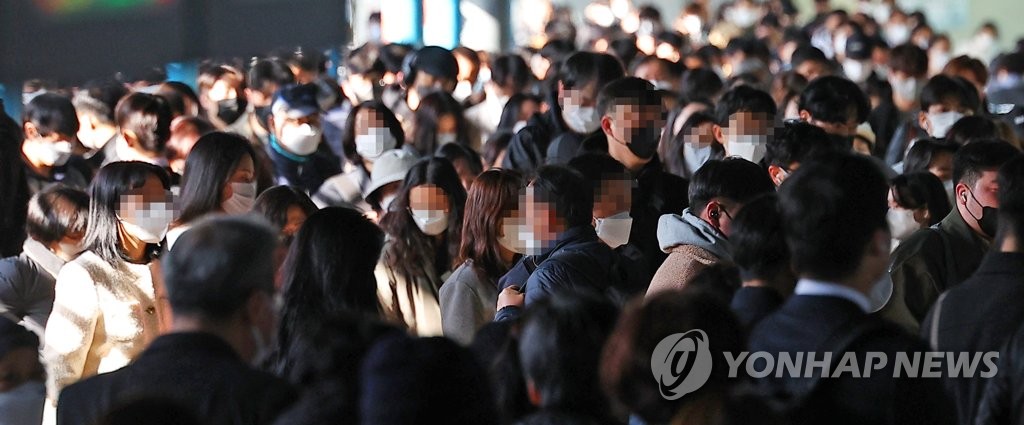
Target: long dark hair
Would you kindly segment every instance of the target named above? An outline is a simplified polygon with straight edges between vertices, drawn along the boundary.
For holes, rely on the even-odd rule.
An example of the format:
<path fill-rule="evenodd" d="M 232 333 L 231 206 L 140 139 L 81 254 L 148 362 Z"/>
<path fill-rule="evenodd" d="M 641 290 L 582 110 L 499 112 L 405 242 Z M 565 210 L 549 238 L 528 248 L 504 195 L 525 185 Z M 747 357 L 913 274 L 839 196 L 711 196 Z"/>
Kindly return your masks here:
<path fill-rule="evenodd" d="M 680 131 L 673 136 L 665 138 L 668 143 L 662 143 L 659 147 L 659 156 L 662 158 L 666 171 L 689 179 L 696 170 L 688 170 L 685 159 L 684 146 L 686 142 L 686 137 L 689 136 L 692 130 L 706 123 L 715 123 L 714 117 L 706 113 L 700 112 L 694 113 L 684 122 Z M 717 142 L 712 142 L 712 150 L 718 152 L 723 150 Z M 712 159 L 716 156 L 712 154 Z"/>
<path fill-rule="evenodd" d="M 510 265 L 504 263 L 501 258 L 501 249 L 498 241 L 501 230 L 502 219 L 510 217 L 517 207 L 520 191 L 523 186 L 523 180 L 520 174 L 514 170 L 493 169 L 480 174 L 474 182 L 467 197 L 461 244 L 458 259 L 459 263 L 472 259 L 475 268 L 484 281 L 495 282 L 508 271 Z"/>
<path fill-rule="evenodd" d="M 392 149 L 400 149 L 405 143 L 405 133 L 400 123 L 392 111 L 385 105 L 381 102 L 373 100 L 364 102 L 356 106 L 350 111 L 345 125 L 345 129 L 341 139 L 343 152 L 345 157 L 352 165 L 362 168 L 364 167 L 361 156 L 357 153 L 355 140 L 356 136 L 356 121 L 359 114 L 363 109 L 368 109 L 379 115 L 385 127 L 390 130 L 396 141 L 396 146 Z"/>
<path fill-rule="evenodd" d="M 428 279 L 435 295 L 441 284 L 440 276 L 455 267 L 460 243 L 463 215 L 466 202 L 466 193 L 452 164 L 446 158 L 433 157 L 420 160 L 407 174 L 402 187 L 394 201 L 390 212 L 383 217 L 381 225 L 391 239 L 384 253 L 384 263 L 394 274 L 408 282 L 410 292 L 414 283 L 420 279 Z M 432 184 L 439 187 L 447 195 L 449 202 L 449 224 L 439 244 L 434 237 L 424 234 L 417 226 L 409 211 L 409 197 L 412 189 L 427 184 Z M 392 281 L 392 292 L 396 298 L 392 300 L 398 307 L 397 300 L 396 282 Z M 424 264 L 433 265 L 428 271 L 422 268 Z"/>
<path fill-rule="evenodd" d="M 91 185 L 91 198 L 85 242 L 85 249 L 92 252 L 112 265 L 128 259 L 122 247 L 119 236 L 119 221 L 117 213 L 121 197 L 132 190 L 142 187 L 150 176 L 157 176 L 166 191 L 170 189 L 169 177 L 163 168 L 152 164 L 137 161 L 113 162 L 101 168 Z M 147 250 L 147 261 L 155 256 L 157 246 L 151 243 Z"/>
<path fill-rule="evenodd" d="M 256 161 L 255 152 L 247 140 L 238 135 L 221 132 L 213 132 L 200 137 L 187 157 L 181 184 L 181 213 L 174 225 L 188 223 L 206 214 L 217 211 L 221 208 L 223 189 L 245 155 L 249 156 L 255 165 Z"/>
<path fill-rule="evenodd" d="M 25 168 L 22 158 L 21 148 L 23 136 L 18 124 L 3 112 L 3 104 L 0 100 L 0 235 L 0 257 L 6 257 L 16 255 L 22 250 L 22 244 L 26 238 L 25 227 L 28 200 L 30 196 L 27 184 Z"/>
<path fill-rule="evenodd" d="M 465 145 L 470 144 L 469 133 L 469 124 L 464 115 L 462 106 L 451 95 L 441 92 L 434 92 L 422 98 L 415 114 L 415 127 L 413 137 L 413 145 L 421 156 L 432 155 L 438 148 L 436 139 L 438 122 L 443 115 L 452 115 L 456 121 L 457 143 Z"/>
<path fill-rule="evenodd" d="M 309 216 L 292 243 L 283 267 L 284 285 L 284 306 L 282 311 L 279 342 L 282 350 L 288 347 L 290 334 L 297 329 L 339 313 L 348 313 L 369 318 L 380 318 L 380 307 L 377 297 L 377 286 L 374 271 L 384 244 L 384 234 L 380 229 L 356 210 L 338 207 L 330 207 L 318 211 Z"/>

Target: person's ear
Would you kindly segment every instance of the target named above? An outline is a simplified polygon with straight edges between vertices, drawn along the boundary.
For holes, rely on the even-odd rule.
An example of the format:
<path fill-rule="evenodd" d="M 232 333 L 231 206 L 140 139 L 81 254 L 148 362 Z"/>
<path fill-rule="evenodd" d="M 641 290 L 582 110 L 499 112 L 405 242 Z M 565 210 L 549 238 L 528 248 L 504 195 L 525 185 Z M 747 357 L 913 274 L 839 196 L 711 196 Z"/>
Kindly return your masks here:
<path fill-rule="evenodd" d="M 529 400 L 532 405 L 539 407 L 541 406 L 543 401 L 540 392 L 537 388 L 533 380 L 527 379 L 526 385 L 527 389 L 527 395 Z"/>
<path fill-rule="evenodd" d="M 557 84 L 558 99 L 559 98 L 560 99 L 565 96 L 565 92 L 566 90 L 564 84 L 560 79 Z"/>
<path fill-rule="evenodd" d="M 916 210 L 914 214 L 915 220 L 926 225 L 931 221 L 931 214 L 930 209 L 926 208 L 922 208 L 917 210 Z"/>
<path fill-rule="evenodd" d="M 718 230 L 721 226 L 720 222 L 722 214 L 721 209 L 721 205 L 716 201 L 709 201 L 705 206 L 703 213 L 704 219 L 710 224 Z"/>
<path fill-rule="evenodd" d="M 725 147 L 726 143 L 724 133 L 724 128 L 717 124 L 712 125 L 712 132 L 717 142 Z"/>
<path fill-rule="evenodd" d="M 135 134 L 133 130 L 123 130 L 122 135 L 126 142 L 129 147 L 135 148 L 138 143 L 138 138 L 136 134 Z"/>
<path fill-rule="evenodd" d="M 40 133 L 34 123 L 30 122 L 25 122 L 23 125 L 23 129 L 26 141 L 27 140 L 35 139 L 40 137 Z"/>
<path fill-rule="evenodd" d="M 925 130 L 926 133 L 930 135 L 932 131 L 930 122 L 928 119 L 928 114 L 924 111 L 918 111 L 918 124 L 921 129 Z"/>
<path fill-rule="evenodd" d="M 783 176 L 784 172 L 781 167 L 773 165 L 768 165 L 768 173 L 771 179 L 775 185 L 777 187 L 781 185 L 784 179 Z"/>
<path fill-rule="evenodd" d="M 613 121 L 611 117 L 607 115 L 603 115 L 601 118 L 601 128 L 605 134 L 614 137 L 614 133 L 612 128 L 613 124 Z"/>
<path fill-rule="evenodd" d="M 966 206 L 968 197 L 968 193 L 969 189 L 967 185 L 963 183 L 957 183 L 955 187 L 956 201 L 958 203 Z"/>
<path fill-rule="evenodd" d="M 803 122 L 807 122 L 808 124 L 811 120 L 811 117 L 810 112 L 804 109 L 800 109 L 798 113 L 799 119 Z"/>

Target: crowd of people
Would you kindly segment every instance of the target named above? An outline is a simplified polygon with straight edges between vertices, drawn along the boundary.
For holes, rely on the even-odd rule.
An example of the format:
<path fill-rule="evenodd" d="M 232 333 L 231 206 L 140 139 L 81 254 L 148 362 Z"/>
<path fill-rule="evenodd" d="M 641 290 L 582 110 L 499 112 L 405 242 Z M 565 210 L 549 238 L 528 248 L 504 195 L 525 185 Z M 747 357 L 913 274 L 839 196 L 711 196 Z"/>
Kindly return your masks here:
<path fill-rule="evenodd" d="M 260 58 L 203 62 L 197 81 L 98 79 L 72 88 L 41 79 L 27 82 L 20 122 L 0 113 L 0 393 L 0 424 L 489 424 L 1008 424 L 1023 421 L 1024 285 L 1024 48 L 994 52 L 995 25 L 982 26 L 967 55 L 955 56 L 949 37 L 932 29 L 923 13 L 901 11 L 892 0 L 862 1 L 856 11 L 833 10 L 820 0 L 813 21 L 801 24 L 789 0 L 736 0 L 711 11 L 705 1 L 688 2 L 671 23 L 652 5 L 603 23 L 600 2 L 587 8 L 583 28 L 556 10 L 537 44 L 502 53 L 373 42 L 349 50 L 333 79 L 325 56 L 310 49 L 270 53 Z M 851 352 L 862 360 L 871 353 L 998 352 L 998 372 L 992 376 L 899 377 L 891 361 L 871 376 L 731 376 L 728 353 L 742 353 Z M 651 372 L 660 341 L 698 328 L 706 336 L 712 363 L 707 382 L 681 397 L 666 397 L 666 384 Z"/>

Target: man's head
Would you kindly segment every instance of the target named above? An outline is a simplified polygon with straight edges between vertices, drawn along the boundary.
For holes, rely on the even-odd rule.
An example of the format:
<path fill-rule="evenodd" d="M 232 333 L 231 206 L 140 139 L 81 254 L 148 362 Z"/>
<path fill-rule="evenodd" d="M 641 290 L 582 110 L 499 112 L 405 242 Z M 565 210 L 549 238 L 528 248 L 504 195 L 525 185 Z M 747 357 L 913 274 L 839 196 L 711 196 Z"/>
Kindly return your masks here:
<path fill-rule="evenodd" d="M 841 153 L 802 165 L 781 187 L 779 201 L 787 240 L 796 272 L 802 277 L 823 280 L 847 285 L 866 294 L 887 268 L 890 249 L 890 234 L 886 218 L 888 185 L 879 168 L 868 158 L 848 153 Z"/>
<path fill-rule="evenodd" d="M 200 102 L 207 114 L 207 118 L 218 127 L 222 129 L 234 123 L 245 112 L 248 105 L 245 88 L 245 77 L 241 71 L 229 65 L 208 66 L 201 70 L 197 80 Z"/>
<path fill-rule="evenodd" d="M 562 65 L 560 72 L 559 85 L 558 91 L 563 120 L 573 132 L 584 134 L 593 132 L 601 127 L 601 116 L 596 107 L 598 94 L 603 87 L 610 82 L 624 76 L 624 70 L 622 64 L 613 56 L 606 54 L 587 52 L 578 52 L 568 57 Z"/>
<path fill-rule="evenodd" d="M 752 162 L 758 163 L 762 160 L 771 134 L 777 107 L 771 96 L 765 92 L 746 85 L 740 85 L 725 93 L 720 100 L 715 111 L 717 123 L 713 130 L 715 137 L 726 149 L 726 156 L 738 156 Z"/>
<path fill-rule="evenodd" d="M 580 172 L 593 189 L 593 224 L 601 238 L 613 248 L 628 242 L 632 223 L 630 216 L 630 212 L 632 208 L 632 178 L 624 166 L 612 157 L 602 154 L 595 153 L 582 155 L 572 159 L 568 166 Z"/>
<path fill-rule="evenodd" d="M 888 78 L 892 88 L 895 104 L 902 112 L 911 110 L 917 105 L 918 97 L 924 84 L 928 69 L 928 59 L 927 52 L 914 44 L 906 43 L 893 48 L 890 54 L 889 64 L 890 70 Z"/>
<path fill-rule="evenodd" d="M 959 77 L 952 77 L 940 74 L 932 78 L 924 87 L 920 96 L 921 110 L 918 114 L 918 125 L 934 138 L 944 138 L 955 123 L 962 117 L 972 115 L 977 111 L 980 105 L 979 95 L 974 87 L 967 81 Z"/>
<path fill-rule="evenodd" d="M 35 97 L 25 106 L 22 117 L 22 128 L 24 132 L 24 141 L 22 145 L 22 152 L 24 156 L 33 166 L 40 167 L 62 166 L 70 159 L 74 142 L 80 126 L 75 109 L 70 99 L 55 93 L 44 93 Z"/>
<path fill-rule="evenodd" d="M 405 67 L 404 84 L 408 93 L 407 101 L 410 109 L 415 110 L 419 107 L 419 100 L 433 91 L 441 91 L 450 95 L 455 90 L 459 69 L 457 58 L 447 49 L 436 46 L 426 46 L 406 58 L 409 65 Z"/>
<path fill-rule="evenodd" d="M 115 114 L 121 136 L 118 147 L 118 157 L 123 160 L 137 159 L 152 162 L 163 157 L 167 142 L 170 137 L 171 111 L 167 103 L 163 98 L 158 96 L 139 92 L 135 92 L 123 98 L 118 104 L 115 110 Z"/>
<path fill-rule="evenodd" d="M 319 106 L 316 99 L 317 87 L 311 84 L 288 85 L 281 88 L 276 95 L 271 107 L 271 113 L 268 119 L 268 129 L 279 146 L 294 155 L 305 156 L 313 154 L 317 149 L 322 139 L 322 129 L 320 123 Z"/>
<path fill-rule="evenodd" d="M 867 98 L 861 89 L 853 82 L 844 78 L 833 76 L 826 76 L 812 81 L 801 94 L 798 102 L 799 112 L 801 120 L 822 128 L 829 134 L 845 137 L 855 136 L 858 125 L 866 120 L 871 108 Z"/>
<path fill-rule="evenodd" d="M 665 115 L 659 94 L 650 82 L 636 77 L 627 77 L 610 82 L 601 90 L 597 100 L 597 108 L 601 116 L 601 128 L 609 140 L 608 149 L 610 155 L 632 171 L 638 171 L 655 156 L 660 136 L 665 124 Z"/>
<path fill-rule="evenodd" d="M 272 58 L 270 59 L 261 59 L 254 62 L 247 73 L 245 93 L 247 100 L 253 104 L 255 112 L 262 126 L 267 127 L 266 121 L 269 115 L 273 96 L 281 87 L 293 83 L 295 79 L 290 68 L 282 60 Z"/>
<path fill-rule="evenodd" d="M 828 153 L 841 151 L 842 149 L 832 142 L 825 131 L 819 127 L 805 122 L 794 122 L 785 124 L 774 137 L 769 141 L 765 158 L 768 165 L 768 175 L 777 187 L 803 163 Z"/>
<path fill-rule="evenodd" d="M 111 138 L 117 134 L 117 125 L 115 119 L 115 109 L 118 101 L 128 93 L 123 84 L 113 80 L 92 82 L 83 87 L 72 100 L 80 125 L 77 135 L 80 142 L 87 148 L 91 150 L 101 149 Z"/>
<path fill-rule="evenodd" d="M 785 234 L 777 197 L 774 193 L 761 196 L 750 202 L 736 215 L 736 219 L 730 239 L 734 248 L 733 259 L 740 271 L 743 281 L 760 281 L 779 291 L 784 296 L 791 293 L 795 279 L 790 263 L 789 249 L 785 241 Z"/>
<path fill-rule="evenodd" d="M 801 75 L 805 77 L 808 81 L 812 81 L 822 76 L 830 75 L 832 65 L 823 52 L 819 49 L 810 45 L 806 45 L 797 48 L 792 55 L 791 61 L 792 69 Z"/>
<path fill-rule="evenodd" d="M 66 261 L 70 261 L 84 250 L 83 243 L 87 225 L 89 202 L 89 196 L 80 190 L 58 184 L 47 188 L 33 196 L 29 201 L 26 222 L 26 229 L 28 236 L 49 249 L 59 257 Z"/>
<path fill-rule="evenodd" d="M 236 336 L 242 341 L 236 348 L 244 359 L 254 360 L 263 351 L 270 347 L 269 343 L 276 331 L 273 258 L 277 237 L 270 225 L 254 218 L 232 217 L 224 216 L 201 221 L 176 240 L 175 249 L 165 255 L 163 263 L 164 278 L 177 329 L 183 323 L 222 335 Z"/>
<path fill-rule="evenodd" d="M 997 194 L 999 190 L 998 171 L 1001 166 L 1021 152 L 1005 141 L 991 139 L 972 142 L 960 148 L 954 156 L 953 175 L 956 208 L 967 225 L 978 235 L 989 238 L 994 237 L 997 229 L 996 209 L 1000 206 Z"/>
<path fill-rule="evenodd" d="M 1024 240 L 1024 156 L 1017 155 L 1002 166 L 998 173 L 998 197 L 999 203 L 998 220 L 999 234 L 997 239 L 1003 243 L 1002 250 L 1007 251 L 1009 247 L 1005 246 L 1008 238 L 1012 238 L 1015 243 L 1014 247 L 1017 252 L 1023 252 L 1024 248 L 1021 244 Z"/>
<path fill-rule="evenodd" d="M 570 228 L 589 225 L 593 217 L 593 194 L 590 186 L 579 172 L 565 166 L 545 166 L 538 168 L 536 177 L 526 189 L 525 204 L 522 210 L 526 212 L 527 226 L 538 241 L 540 247 L 548 247 L 563 233 Z"/>
<path fill-rule="evenodd" d="M 762 168 L 758 165 L 740 158 L 728 158 L 723 160 L 710 160 L 695 172 L 689 186 L 689 203 L 691 213 L 712 225 L 727 237 L 731 234 L 731 221 L 746 203 L 760 195 L 774 191 L 774 186 Z"/>
<path fill-rule="evenodd" d="M 632 76 L 644 79 L 650 82 L 659 90 L 668 90 L 674 92 L 678 92 L 680 87 L 681 71 L 676 63 L 654 56 L 649 56 L 640 60 L 636 65 Z"/>

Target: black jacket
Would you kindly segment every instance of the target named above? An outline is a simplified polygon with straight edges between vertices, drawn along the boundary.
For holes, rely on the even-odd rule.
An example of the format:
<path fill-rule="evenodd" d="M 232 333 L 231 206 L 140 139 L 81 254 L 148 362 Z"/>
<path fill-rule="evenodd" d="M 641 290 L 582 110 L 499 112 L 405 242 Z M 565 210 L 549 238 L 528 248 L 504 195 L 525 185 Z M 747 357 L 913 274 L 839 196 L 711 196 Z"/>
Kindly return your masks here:
<path fill-rule="evenodd" d="M 308 156 L 298 156 L 285 151 L 278 143 L 276 139 L 272 137 L 266 151 L 273 165 L 277 180 L 277 184 L 284 185 L 294 185 L 302 188 L 308 193 L 315 193 L 322 185 L 325 180 L 337 174 L 341 173 L 340 160 L 331 153 L 325 142 L 321 143 L 317 151 Z"/>
<path fill-rule="evenodd" d="M 573 132 L 564 121 L 561 116 L 562 111 L 556 96 L 549 96 L 547 101 L 550 106 L 549 110 L 543 114 L 536 114 L 528 120 L 527 125 L 514 135 L 509 144 L 501 168 L 514 169 L 526 175 L 531 174 L 542 165 L 549 163 L 565 164 L 576 154 L 581 143 L 589 135 L 581 135 Z M 554 162 L 548 162 L 548 153 L 553 153 L 555 157 L 549 158 Z"/>
<path fill-rule="evenodd" d="M 634 176 L 631 213 L 634 220 L 630 236 L 630 243 L 636 245 L 647 259 L 650 270 L 657 270 L 667 257 L 667 253 L 663 252 L 657 238 L 658 223 L 661 216 L 667 214 L 681 214 L 688 206 L 688 180 L 664 171 L 657 155 Z"/>
<path fill-rule="evenodd" d="M 1015 330 L 1009 339 L 1000 351 L 997 364 L 998 370 L 995 376 L 988 380 L 984 393 L 979 403 L 973 423 L 979 425 L 1024 424 L 1024 385 L 1020 385 L 1024 378 L 1024 325 Z"/>
<path fill-rule="evenodd" d="M 884 352 L 887 357 L 886 366 L 871 372 L 870 377 L 853 377 L 849 371 L 835 378 L 822 379 L 815 391 L 806 393 L 807 377 L 770 376 L 756 380 L 771 391 L 805 400 L 804 408 L 814 411 L 808 416 L 827 420 L 819 423 L 845 424 L 954 424 L 954 409 L 938 378 L 893 378 L 896 352 L 924 352 L 926 348 L 924 342 L 879 319 L 869 316 L 850 300 L 829 296 L 793 295 L 775 312 L 764 318 L 750 334 L 750 352 L 762 351 L 772 354 L 778 372 L 780 353 L 787 352 L 794 360 L 798 352 L 815 352 L 819 361 L 825 352 L 833 352 L 830 373 L 835 373 L 844 352 L 856 353 L 858 370 L 867 364 L 867 352 Z M 836 343 L 863 325 L 870 328 L 841 348 Z M 765 364 L 755 364 L 755 370 L 762 370 Z"/>
<path fill-rule="evenodd" d="M 943 352 L 965 352 L 969 353 L 998 351 L 1024 320 L 1024 261 L 1024 253 L 994 253 L 987 255 L 976 273 L 963 283 L 945 292 L 931 309 L 922 324 L 921 333 L 933 350 Z M 946 378 L 946 386 L 956 402 L 960 424 L 971 424 L 988 379 L 976 376 L 972 378 Z"/>
<path fill-rule="evenodd" d="M 762 286 L 758 287 L 754 286 L 745 286 L 740 288 L 735 292 L 731 301 L 730 308 L 735 314 L 743 326 L 750 329 L 757 325 L 760 321 L 779 308 L 785 300 L 779 292 L 773 288 Z"/>
<path fill-rule="evenodd" d="M 286 382 L 266 373 L 255 370 L 245 363 L 226 342 L 213 335 L 201 333 L 176 333 L 158 337 L 133 363 L 119 370 L 89 378 L 72 385 L 62 391 L 57 405 L 57 424 L 62 425 L 88 425 L 93 423 L 110 408 L 128 400 L 144 397 L 159 397 L 175 401 L 196 413 L 208 425 L 252 425 L 272 423 L 275 417 L 296 399 L 296 393 Z"/>

